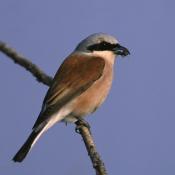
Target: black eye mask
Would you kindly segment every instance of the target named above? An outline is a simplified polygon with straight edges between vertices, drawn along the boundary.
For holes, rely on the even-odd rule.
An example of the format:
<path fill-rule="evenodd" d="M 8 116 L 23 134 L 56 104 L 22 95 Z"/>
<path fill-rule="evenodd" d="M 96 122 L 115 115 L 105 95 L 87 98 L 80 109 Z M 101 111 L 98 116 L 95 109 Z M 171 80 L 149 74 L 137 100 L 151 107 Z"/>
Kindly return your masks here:
<path fill-rule="evenodd" d="M 105 50 L 109 51 L 113 51 L 114 48 L 116 48 L 117 44 L 113 44 L 103 41 L 103 42 L 96 44 L 88 46 L 87 49 L 91 51 L 105 51 Z"/>

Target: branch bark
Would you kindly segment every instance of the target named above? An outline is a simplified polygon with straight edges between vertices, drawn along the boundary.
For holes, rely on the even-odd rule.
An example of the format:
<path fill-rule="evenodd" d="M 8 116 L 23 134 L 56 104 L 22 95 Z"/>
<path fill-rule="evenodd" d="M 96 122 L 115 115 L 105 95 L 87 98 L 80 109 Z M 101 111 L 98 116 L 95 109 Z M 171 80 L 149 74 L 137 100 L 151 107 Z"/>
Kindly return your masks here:
<path fill-rule="evenodd" d="M 49 86 L 50 86 L 52 81 L 52 77 L 49 76 L 42 71 L 39 67 L 34 64 L 28 59 L 15 51 L 16 50 L 10 47 L 5 43 L 1 41 L 0 42 L 0 51 L 10 58 L 10 59 L 14 61 L 14 63 L 18 64 L 24 68 L 32 74 L 37 80 L 37 81 L 41 82 L 46 85 Z"/>
<path fill-rule="evenodd" d="M 5 43 L 1 41 L 0 42 L 0 51 L 7 56 L 17 64 L 18 64 L 24 68 L 32 74 L 37 80 L 37 81 L 42 83 L 48 86 L 50 86 L 52 81 L 52 77 L 49 76 L 40 69 L 37 65 L 33 64 L 30 60 L 25 57 L 21 55 L 14 49 L 10 47 Z M 103 162 L 100 157 L 99 153 L 97 152 L 96 147 L 91 134 L 90 127 L 87 127 L 87 122 L 82 122 L 84 121 L 80 120 L 75 123 L 76 125 L 76 130 L 78 130 L 82 137 L 87 150 L 88 154 L 89 155 L 94 169 L 95 169 L 96 173 L 96 175 L 107 175 L 107 173 Z"/>
<path fill-rule="evenodd" d="M 102 159 L 101 159 L 99 154 L 96 149 L 95 142 L 94 144 L 93 138 L 91 134 L 90 127 L 89 123 L 87 127 L 87 122 L 84 122 L 84 120 L 79 120 L 75 123 L 77 126 L 77 128 L 82 137 L 86 147 L 88 154 L 90 157 L 91 161 L 93 165 L 93 167 L 96 171 L 96 175 L 107 175 L 107 174 L 104 163 L 103 163 Z"/>

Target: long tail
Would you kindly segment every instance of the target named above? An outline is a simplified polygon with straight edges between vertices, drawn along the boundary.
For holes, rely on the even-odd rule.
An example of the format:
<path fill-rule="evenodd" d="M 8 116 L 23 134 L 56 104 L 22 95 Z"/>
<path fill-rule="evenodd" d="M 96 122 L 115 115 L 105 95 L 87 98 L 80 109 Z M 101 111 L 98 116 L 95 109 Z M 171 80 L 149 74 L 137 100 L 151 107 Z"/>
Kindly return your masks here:
<path fill-rule="evenodd" d="M 42 127 L 44 128 L 38 130 L 34 129 L 26 141 L 20 149 L 13 158 L 12 160 L 15 162 L 22 162 L 25 157 L 26 157 L 28 153 L 39 138 L 45 130 L 45 127 Z"/>
<path fill-rule="evenodd" d="M 16 154 L 13 158 L 13 161 L 16 162 L 22 162 L 25 157 L 26 157 L 28 153 L 34 145 L 38 139 L 39 139 L 41 135 L 56 123 L 62 120 L 66 116 L 70 113 L 70 111 L 66 109 L 63 109 L 63 111 L 60 111 L 60 112 L 53 115 L 48 119 L 50 120 L 46 120 L 42 122 L 42 123 L 35 127 L 34 127 L 32 132 L 25 143 L 24 144 Z"/>

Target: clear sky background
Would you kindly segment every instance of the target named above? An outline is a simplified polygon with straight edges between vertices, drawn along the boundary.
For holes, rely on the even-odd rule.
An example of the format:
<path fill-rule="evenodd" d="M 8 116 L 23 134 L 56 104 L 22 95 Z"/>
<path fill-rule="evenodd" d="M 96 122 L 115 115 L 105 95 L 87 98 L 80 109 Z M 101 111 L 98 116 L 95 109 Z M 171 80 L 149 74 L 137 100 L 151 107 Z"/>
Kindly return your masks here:
<path fill-rule="evenodd" d="M 109 175 L 175 175 L 175 169 L 175 58 L 174 54 L 175 48 L 175 2 L 171 0 L 88 0 L 63 1 L 50 0 L 0 0 L 0 40 L 5 41 L 40 67 L 52 77 L 63 60 L 75 47 L 80 41 L 92 33 L 103 32 L 111 34 L 117 37 L 121 44 L 129 48 L 131 55 L 126 58 L 118 58 L 115 67 L 115 74 L 112 89 L 108 98 L 101 108 L 88 118 L 97 147 L 106 165 Z M 23 163 L 13 163 L 11 159 L 27 137 L 40 111 L 42 102 L 48 87 L 38 82 L 27 71 L 15 64 L 0 52 L 0 120 L 0 175 L 39 175 L 57 174 L 64 175 L 86 175 L 95 174 L 80 136 L 74 132 L 74 125 L 66 126 L 62 123 L 55 126 L 43 135 Z"/>

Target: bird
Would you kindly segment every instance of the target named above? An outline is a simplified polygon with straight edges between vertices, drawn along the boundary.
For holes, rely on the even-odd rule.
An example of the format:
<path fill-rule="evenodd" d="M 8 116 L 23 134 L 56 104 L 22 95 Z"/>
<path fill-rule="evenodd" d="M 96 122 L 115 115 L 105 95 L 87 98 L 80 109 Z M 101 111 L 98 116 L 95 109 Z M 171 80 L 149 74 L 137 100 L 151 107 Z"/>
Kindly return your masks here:
<path fill-rule="evenodd" d="M 38 117 L 27 140 L 12 159 L 15 162 L 22 162 L 28 153 L 43 133 L 45 132 L 55 124 L 62 121 L 74 123 L 79 120 L 92 113 L 103 103 L 107 96 L 110 90 L 113 78 L 113 71 L 114 63 L 116 59 L 119 55 L 123 57 L 129 55 L 130 53 L 128 49 L 119 44 L 118 40 L 114 36 L 104 33 L 96 33 L 92 34 L 83 40 L 76 46 L 74 50 L 63 62 L 56 73 L 43 101 L 42 107 Z"/>

